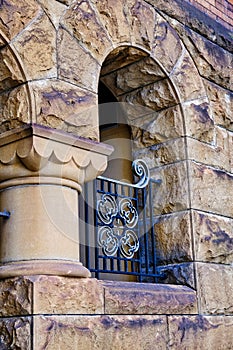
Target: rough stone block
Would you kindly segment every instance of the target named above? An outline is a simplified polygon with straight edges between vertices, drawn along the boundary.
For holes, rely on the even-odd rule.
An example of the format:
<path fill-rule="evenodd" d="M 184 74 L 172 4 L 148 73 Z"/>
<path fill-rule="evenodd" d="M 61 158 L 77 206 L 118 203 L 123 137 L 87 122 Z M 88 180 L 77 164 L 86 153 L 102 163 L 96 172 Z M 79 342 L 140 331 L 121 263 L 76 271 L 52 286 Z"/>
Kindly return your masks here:
<path fill-rule="evenodd" d="M 133 159 L 138 159 L 143 158 L 149 168 L 159 167 L 165 165 L 171 164 L 176 162 L 181 161 L 186 159 L 185 142 L 184 138 L 179 138 L 177 139 L 158 144 L 145 148 L 133 150 Z"/>
<path fill-rule="evenodd" d="M 213 143 L 214 139 L 214 123 L 212 118 L 208 100 L 206 98 L 202 99 L 199 99 L 188 102 L 182 104 L 184 115 L 186 128 L 186 132 L 187 136 L 190 136 L 201 141 L 208 143 Z"/>
<path fill-rule="evenodd" d="M 169 349 L 190 350 L 215 350 L 228 350 L 232 349 L 233 341 L 233 317 L 223 317 L 219 316 L 215 317 L 207 316 L 174 316 L 168 317 L 169 333 Z"/>
<path fill-rule="evenodd" d="M 8 45 L 0 50 L 0 92 L 4 91 L 5 90 L 10 89 L 24 82 L 25 78 L 24 78 L 19 66 L 19 62 L 16 60 L 9 47 Z"/>
<path fill-rule="evenodd" d="M 183 40 L 195 63 L 201 76 L 206 78 L 211 81 L 213 81 L 223 87 L 227 88 L 231 90 L 233 81 L 232 72 L 233 67 L 232 60 L 232 54 L 228 51 L 218 45 L 207 39 L 203 36 L 195 32 L 190 30 L 186 30 Z"/>
<path fill-rule="evenodd" d="M 204 91 L 204 86 L 197 70 L 190 56 L 185 52 L 182 57 L 177 63 L 170 77 L 172 81 L 176 87 L 179 93 L 180 101 L 186 101 L 198 99 L 206 96 L 205 89 Z"/>
<path fill-rule="evenodd" d="M 191 262 L 187 263 L 171 264 L 170 265 L 158 266 L 158 273 L 159 273 L 165 277 L 161 278 L 158 279 L 159 282 L 164 283 L 176 285 L 180 285 L 187 286 L 191 288 L 196 289 L 196 282 L 195 277 L 194 264 Z"/>
<path fill-rule="evenodd" d="M 33 0 L 27 1 L 29 0 L 23 0 L 19 1 L 15 0 L 10 0 L 12 1 L 4 2 L 1 6 L 1 14 L 0 31 L 3 32 L 6 37 L 11 40 L 25 28 L 26 28 L 29 23 L 36 17 L 39 11 L 39 6 L 37 1 Z"/>
<path fill-rule="evenodd" d="M 232 133 L 229 133 L 229 156 L 230 168 L 230 172 L 233 173 L 233 137 Z"/>
<path fill-rule="evenodd" d="M 154 189 L 152 193 L 153 197 L 153 209 L 154 215 L 169 214 L 178 211 L 182 211 L 186 210 L 189 206 L 188 193 L 188 185 L 187 166 L 186 161 L 182 161 L 174 164 L 151 170 L 151 175 L 153 179 L 161 180 L 161 184 L 156 184 L 156 189 Z"/>
<path fill-rule="evenodd" d="M 186 211 L 184 212 L 175 213 L 168 215 L 163 215 L 155 218 L 155 222 L 154 229 L 156 237 L 157 258 L 160 265 L 164 265 L 168 264 L 185 262 L 193 260 L 192 241 L 190 211 Z"/>
<path fill-rule="evenodd" d="M 23 278 L 13 278 L 2 280 L 0 284 L 0 316 L 3 317 L 17 316 L 28 315 L 32 313 L 33 282 L 29 278 L 25 277 Z"/>
<path fill-rule="evenodd" d="M 103 293 L 103 287 L 96 279 L 88 278 L 76 278 L 52 276 L 37 276 L 39 277 L 32 278 L 33 282 L 34 314 L 102 314 L 104 313 L 103 304 L 104 306 Z"/>
<path fill-rule="evenodd" d="M 59 0 L 61 1 L 53 0 L 40 0 L 40 4 L 43 9 L 56 29 L 60 28 L 59 27 L 60 21 L 62 16 L 67 8 L 66 9 L 66 5 L 70 5 L 71 1 L 72 0 Z"/>
<path fill-rule="evenodd" d="M 131 42 L 130 31 L 130 26 L 128 22 L 126 12 L 123 5 L 121 0 L 111 1 L 113 0 L 106 0 L 100 1 L 96 0 L 92 0 L 96 7 L 97 17 L 102 25 L 107 31 L 113 43 L 120 43 Z"/>
<path fill-rule="evenodd" d="M 129 124 L 131 128 L 133 141 L 133 147 L 142 149 L 143 148 L 153 146 L 164 142 L 173 139 L 178 138 L 184 135 L 184 131 L 183 127 L 184 125 L 181 111 L 179 106 L 168 108 L 157 112 L 152 113 L 144 107 L 139 109 L 138 105 L 134 105 L 132 110 L 130 110 L 128 116 L 130 119 Z M 140 113 L 144 112 L 144 116 Z M 135 120 L 134 117 L 138 117 Z M 166 147 L 163 144 L 162 147 Z"/>
<path fill-rule="evenodd" d="M 0 347 L 2 350 L 15 349 L 23 349 L 27 350 L 31 349 L 31 318 L 21 317 L 15 318 L 8 318 L 0 319 Z"/>
<path fill-rule="evenodd" d="M 192 211 L 192 217 L 194 234 L 195 254 L 195 260 L 197 261 L 217 263 L 229 264 L 233 264 L 233 220 L 222 216 L 212 215 L 204 212 Z"/>
<path fill-rule="evenodd" d="M 17 128 L 21 126 L 26 123 L 30 123 L 32 118 L 31 113 L 31 102 L 29 96 L 28 85 L 22 85 L 18 87 L 0 94 L 0 131 L 1 133 L 9 130 Z"/>
<path fill-rule="evenodd" d="M 74 2 L 69 8 L 66 12 L 61 22 L 61 24 L 83 45 L 101 64 L 104 56 L 105 57 L 112 47 L 112 43 L 108 35 L 101 22 L 100 18 L 96 15 L 96 11 L 93 7 L 89 0 L 85 0 L 80 2 Z"/>
<path fill-rule="evenodd" d="M 197 286 L 197 290 L 199 302 L 200 313 L 205 314 L 218 314 L 233 315 L 233 270 L 231 265 L 209 264 L 211 263 L 196 263 Z"/>
<path fill-rule="evenodd" d="M 183 286 L 142 283 L 116 282 L 107 281 L 102 282 L 105 292 L 105 314 L 129 314 L 133 315 L 142 314 L 187 314 L 193 314 L 197 313 L 196 294 L 193 290 Z"/>
<path fill-rule="evenodd" d="M 222 128 L 215 126 L 216 141 L 214 145 L 208 144 L 205 142 L 201 142 L 192 138 L 187 138 L 188 159 L 193 160 L 212 167 L 221 169 L 225 170 L 229 172 L 230 170 L 230 154 L 229 139 L 230 137 L 229 132 Z"/>
<path fill-rule="evenodd" d="M 206 165 L 190 162 L 190 177 L 191 191 L 190 189 L 192 207 L 198 210 L 219 214 L 230 217 L 233 217 L 232 197 L 233 195 L 233 176 L 221 170 L 210 167 L 204 166 Z"/>
<path fill-rule="evenodd" d="M 98 114 L 97 99 L 96 95 L 83 89 L 61 81 L 55 80 L 47 80 L 40 83 L 38 82 L 30 84 L 35 98 L 37 121 L 38 124 L 73 133 L 79 136 L 97 140 L 99 132 L 98 127 Z"/>
<path fill-rule="evenodd" d="M 56 33 L 55 29 L 52 24 L 49 20 L 45 14 L 40 16 L 37 20 L 32 22 L 30 26 L 18 36 L 14 42 L 14 46 L 20 56 L 21 60 L 23 64 L 23 68 L 28 80 L 34 79 L 49 78 L 56 77 L 57 73 L 56 50 Z"/>
<path fill-rule="evenodd" d="M 131 64 L 137 62 L 146 57 L 148 57 L 148 54 L 144 51 L 143 51 L 131 46 L 128 46 L 124 47 L 120 46 L 111 51 L 104 61 L 104 65 L 101 68 L 101 72 L 102 76 L 103 76 L 112 72 L 116 70 Z"/>
<path fill-rule="evenodd" d="M 140 0 L 129 0 L 128 3 L 129 10 L 128 11 L 128 16 L 127 20 L 129 21 L 130 29 L 131 40 L 133 45 L 139 45 L 143 47 L 148 50 L 151 50 L 154 40 L 155 25 L 157 18 L 157 14 L 152 6 L 150 6 L 147 2 Z"/>
<path fill-rule="evenodd" d="M 110 86 L 112 92 L 117 96 L 147 85 L 160 80 L 165 77 L 164 73 L 156 62 L 151 58 L 146 57 L 138 62 L 133 63 L 117 70 L 109 74 L 102 77 L 101 80 L 106 86 Z"/>
<path fill-rule="evenodd" d="M 216 124 L 220 125 L 225 128 L 230 130 L 233 131 L 233 118 L 232 114 L 233 106 L 233 92 L 230 91 L 222 88 L 216 84 L 212 83 L 207 80 L 204 80 L 205 85 L 207 93 L 209 99 L 212 112 L 213 118 Z"/>
<path fill-rule="evenodd" d="M 137 90 L 122 96 L 120 100 L 123 102 L 129 103 L 135 105 L 140 105 L 145 107 L 151 109 L 151 112 L 157 111 L 171 107 L 177 104 L 177 99 L 172 85 L 168 79 L 164 79 L 161 81 L 156 82 Z"/>
<path fill-rule="evenodd" d="M 83 87 L 97 93 L 99 80 L 100 66 L 92 56 L 88 53 L 80 46 L 75 38 L 70 35 L 67 31 L 61 29 L 58 33 L 58 71 L 59 77 L 76 85 Z"/>
<path fill-rule="evenodd" d="M 136 350 L 149 350 L 153 349 L 156 343 L 156 350 L 165 350 L 167 341 L 167 326 L 165 316 L 150 316 L 146 315 L 142 316 L 104 316 L 49 316 L 45 317 L 37 316 L 34 319 L 34 349 L 63 350 L 92 350 L 96 349 L 117 350 L 127 350 L 133 347 Z"/>
<path fill-rule="evenodd" d="M 164 20 L 161 16 L 158 16 L 156 25 L 155 38 L 153 50 L 153 55 L 162 63 L 165 70 L 169 73 L 171 72 L 182 53 L 183 49 L 181 42 L 175 30 L 170 26 L 168 22 Z M 171 47 L 173 48 L 171 51 Z"/>

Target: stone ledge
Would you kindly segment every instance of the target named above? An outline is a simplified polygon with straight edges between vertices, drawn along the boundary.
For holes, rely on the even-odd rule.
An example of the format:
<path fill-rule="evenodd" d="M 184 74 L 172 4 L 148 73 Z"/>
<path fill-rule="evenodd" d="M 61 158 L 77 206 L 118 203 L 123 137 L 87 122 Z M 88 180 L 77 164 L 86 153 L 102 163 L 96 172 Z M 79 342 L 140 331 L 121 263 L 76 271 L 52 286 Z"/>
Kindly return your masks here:
<path fill-rule="evenodd" d="M 117 315 L 122 314 L 134 315 L 173 314 L 197 314 L 197 305 L 196 292 L 186 286 L 128 282 L 106 281 L 99 281 L 93 278 L 80 278 L 38 275 L 39 276 L 25 276 L 2 280 L 0 286 L 0 316 L 3 317 L 29 315 L 74 315 L 113 314 Z"/>
<path fill-rule="evenodd" d="M 197 314 L 197 305 L 196 292 L 190 288 L 185 286 L 177 285 L 141 283 L 127 282 L 104 281 L 100 281 L 104 287 L 105 293 L 105 314 Z"/>

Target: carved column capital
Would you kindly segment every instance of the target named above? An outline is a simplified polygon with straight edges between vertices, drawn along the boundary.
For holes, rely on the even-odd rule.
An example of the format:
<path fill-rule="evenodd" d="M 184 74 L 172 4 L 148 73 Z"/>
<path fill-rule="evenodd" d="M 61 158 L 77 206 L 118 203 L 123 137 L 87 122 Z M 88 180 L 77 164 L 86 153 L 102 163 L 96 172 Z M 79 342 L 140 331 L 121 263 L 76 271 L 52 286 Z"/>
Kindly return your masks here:
<path fill-rule="evenodd" d="M 10 183 L 12 185 L 31 183 L 59 182 L 60 184 L 69 186 L 80 190 L 82 184 L 95 178 L 103 172 L 107 165 L 107 156 L 112 153 L 112 148 L 107 145 L 84 139 L 57 130 L 35 125 L 33 125 L 0 135 L 0 188 L 8 187 Z"/>
<path fill-rule="evenodd" d="M 45 128 L 37 125 L 27 127 L 6 133 L 0 136 L 0 211 L 6 210 L 11 213 L 9 219 L 0 218 L 1 243 L 0 248 L 0 278 L 10 277 L 20 275 L 48 274 L 57 275 L 65 275 L 81 277 L 89 277 L 90 273 L 79 261 L 80 242 L 79 235 L 79 220 L 78 197 L 82 184 L 93 179 L 104 171 L 107 164 L 107 156 L 112 152 L 112 148 L 106 145 L 80 138 L 52 129 Z"/>

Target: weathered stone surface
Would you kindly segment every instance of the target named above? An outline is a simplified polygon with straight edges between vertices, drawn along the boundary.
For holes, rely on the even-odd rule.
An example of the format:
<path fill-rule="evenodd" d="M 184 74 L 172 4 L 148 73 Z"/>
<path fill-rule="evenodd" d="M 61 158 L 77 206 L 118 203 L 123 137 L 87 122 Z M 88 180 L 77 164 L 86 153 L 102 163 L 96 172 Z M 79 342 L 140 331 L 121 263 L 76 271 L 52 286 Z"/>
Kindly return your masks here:
<path fill-rule="evenodd" d="M 197 290 L 199 302 L 200 313 L 205 314 L 218 314 L 233 315 L 233 270 L 231 265 L 227 265 L 204 263 L 196 263 L 197 286 Z"/>
<path fill-rule="evenodd" d="M 30 113 L 31 109 L 31 103 L 29 91 L 27 85 L 22 85 L 17 87 L 2 94 L 0 94 L 0 132 L 2 132 L 19 127 L 26 123 L 30 123 L 32 117 Z"/>
<path fill-rule="evenodd" d="M 67 8 L 65 5 L 70 5 L 68 4 L 72 2 L 70 0 L 66 1 L 67 0 L 61 1 L 63 0 L 39 0 L 39 2 L 47 15 L 48 16 L 55 27 L 57 29 L 58 29 L 61 17 Z"/>
<path fill-rule="evenodd" d="M 138 113 L 140 118 L 130 120 L 129 123 L 132 133 L 132 138 L 134 142 L 134 147 L 135 151 L 137 148 L 141 149 L 145 147 L 151 147 L 151 150 L 157 150 L 155 145 L 161 144 L 166 141 L 178 138 L 184 135 L 184 126 L 183 117 L 179 106 L 175 106 L 167 109 L 162 110 L 156 113 L 147 113 L 149 109 L 143 107 L 140 109 L 137 104 L 132 107 L 127 114 L 129 119 L 136 117 Z M 140 115 L 143 111 L 146 115 L 144 117 Z M 160 147 L 166 147 L 164 144 Z"/>
<path fill-rule="evenodd" d="M 229 137 L 229 156 L 230 168 L 230 172 L 233 173 L 233 136 L 231 132 L 228 133 Z"/>
<path fill-rule="evenodd" d="M 122 68 L 112 73 L 101 78 L 101 80 L 105 85 L 109 87 L 112 92 L 117 96 L 128 92 L 152 83 L 157 81 L 165 77 L 164 73 L 158 65 L 153 59 L 149 58 L 144 59 L 140 61 Z"/>
<path fill-rule="evenodd" d="M 148 147 L 149 148 L 136 149 L 133 153 L 133 158 L 136 159 L 141 159 L 141 158 L 145 161 L 149 168 L 159 167 L 165 165 L 171 164 L 178 161 L 186 160 L 185 143 L 183 138 L 179 138 L 174 140 L 168 141 L 166 143 L 162 143 Z"/>
<path fill-rule="evenodd" d="M 62 3 L 68 6 L 69 5 L 74 1 L 72 0 L 56 0 L 54 1 Z M 46 0 L 49 1 L 51 0 Z"/>
<path fill-rule="evenodd" d="M 15 278 L 2 280 L 0 284 L 0 316 L 3 317 L 17 316 L 28 315 L 32 313 L 32 283 L 29 278 L 25 277 L 26 278 Z"/>
<path fill-rule="evenodd" d="M 183 286 L 177 286 L 157 284 L 141 283 L 113 282 L 108 281 L 103 282 L 105 293 L 105 313 L 108 314 L 172 314 L 187 314 L 185 313 L 193 314 L 197 312 L 196 297 L 196 293 L 192 290 Z"/>
<path fill-rule="evenodd" d="M 158 273 L 159 273 L 164 276 L 163 277 L 158 279 L 159 282 L 164 283 L 176 285 L 180 285 L 187 286 L 191 288 L 196 289 L 196 278 L 194 268 L 194 264 L 191 262 L 188 263 L 170 264 L 171 265 L 158 266 Z"/>
<path fill-rule="evenodd" d="M 223 169 L 230 172 L 230 166 L 229 133 L 225 129 L 215 126 L 215 144 L 211 145 L 204 142 L 201 142 L 192 138 L 187 138 L 188 158 L 196 161 L 219 169 Z"/>
<path fill-rule="evenodd" d="M 113 43 L 117 43 L 117 44 L 126 42 L 131 43 L 130 31 L 131 29 L 128 22 L 127 17 L 127 13 L 125 1 L 117 0 L 104 0 L 100 1 L 96 0 L 91 0 L 92 3 L 94 3 L 99 13 L 99 19 L 103 26 L 107 31 Z"/>
<path fill-rule="evenodd" d="M 164 20 L 161 16 L 158 16 L 156 26 L 155 36 L 155 40 L 153 46 L 153 55 L 163 66 L 168 73 L 170 73 L 181 55 L 183 50 L 182 43 L 175 30 L 170 26 L 168 22 Z"/>
<path fill-rule="evenodd" d="M 206 78 L 222 86 L 230 89 L 232 88 L 233 80 L 232 74 L 233 66 L 232 54 L 198 34 L 190 30 L 186 30 L 185 35 L 182 37 L 195 63 L 200 74 Z"/>
<path fill-rule="evenodd" d="M 19 62 L 17 62 L 16 58 L 15 58 L 13 53 L 9 46 L 6 47 L 0 50 L 0 93 L 4 90 L 12 88 L 24 82 L 25 78 L 22 73 Z"/>
<path fill-rule="evenodd" d="M 230 91 L 222 88 L 217 85 L 205 80 L 204 82 L 209 100 L 212 113 L 215 123 L 219 125 L 232 131 L 233 131 L 233 118 L 232 114 L 233 106 L 233 92 Z"/>
<path fill-rule="evenodd" d="M 177 0 L 173 0 L 172 5 L 166 0 L 147 0 L 147 2 L 154 6 L 156 10 L 162 11 L 164 17 L 166 17 L 170 24 L 178 31 L 179 27 L 182 27 L 182 31 L 186 31 L 187 27 L 191 28 L 197 32 L 203 34 L 203 36 L 223 47 L 225 47 L 230 53 L 233 49 L 232 34 L 230 30 L 223 26 L 217 21 L 213 19 L 204 12 L 201 11 L 187 1 Z M 181 23 L 186 25 L 180 25 Z"/>
<path fill-rule="evenodd" d="M 169 335 L 170 339 L 169 344 L 169 349 L 192 350 L 211 350 L 215 349 L 222 350 L 228 350 L 232 349 L 233 341 L 233 317 L 223 317 L 219 316 L 215 317 L 207 316 L 173 316 L 168 317 L 169 327 Z"/>
<path fill-rule="evenodd" d="M 156 82 L 137 90 L 120 97 L 121 102 L 126 102 L 135 105 L 141 105 L 147 108 L 149 108 L 153 111 L 158 111 L 162 109 L 168 108 L 177 104 L 177 99 L 172 85 L 168 79 L 164 79 L 164 80 Z"/>
<path fill-rule="evenodd" d="M 233 217 L 233 208 L 231 204 L 233 193 L 233 176 L 221 170 L 212 168 L 201 164 L 190 162 L 190 166 L 191 202 L 191 206 L 196 209 L 214 213 L 219 214 L 226 216 Z"/>
<path fill-rule="evenodd" d="M 232 219 L 200 212 L 193 211 L 192 215 L 193 219 L 194 238 L 195 248 L 195 259 L 198 261 L 218 263 L 229 264 L 233 263 L 233 221 Z"/>
<path fill-rule="evenodd" d="M 19 0 L 21 1 L 14 0 L 9 1 L 4 1 L 0 6 L 0 15 L 1 19 L 0 26 L 0 31 L 3 32 L 6 37 L 10 40 L 12 39 L 25 28 L 26 28 L 29 23 L 38 15 L 39 11 L 39 6 L 35 0 Z"/>
<path fill-rule="evenodd" d="M 66 12 L 62 20 L 62 24 L 70 33 L 76 37 L 78 41 L 88 49 L 92 55 L 98 59 L 102 63 L 103 58 L 110 50 L 112 46 L 111 40 L 109 38 L 106 31 L 102 25 L 100 20 L 97 15 L 95 11 L 89 0 L 83 1 L 75 1 L 72 5 Z"/>
<path fill-rule="evenodd" d="M 201 98 L 206 95 L 203 84 L 200 77 L 197 69 L 187 51 L 185 51 L 179 60 L 174 68 L 170 77 L 173 83 L 176 87 L 179 94 L 180 101 L 186 101 L 193 100 Z"/>
<path fill-rule="evenodd" d="M 33 309 L 34 314 L 104 314 L 104 309 L 103 307 L 104 303 L 103 296 L 104 294 L 102 285 L 95 279 L 83 278 L 78 279 L 76 278 L 52 276 L 40 276 L 32 279 L 33 281 L 33 291 L 34 305 Z"/>
<path fill-rule="evenodd" d="M 121 46 L 116 48 L 112 51 L 110 53 L 106 58 L 102 66 L 101 71 L 102 76 L 103 76 L 115 70 L 131 64 L 141 60 L 149 55 L 146 52 L 130 46 Z"/>
<path fill-rule="evenodd" d="M 31 24 L 22 34 L 18 36 L 14 42 L 14 46 L 18 52 L 21 58 L 28 79 L 33 79 L 48 78 L 55 77 L 57 73 L 56 62 L 56 33 L 54 28 L 52 24 L 46 15 L 41 15 L 38 19 Z"/>
<path fill-rule="evenodd" d="M 19 318 L 8 318 L 0 319 L 0 336 L 1 334 L 0 346 L 2 350 L 15 349 L 31 349 L 31 320 L 28 318 L 21 318 L 17 317 Z"/>
<path fill-rule="evenodd" d="M 153 7 L 149 5 L 149 4 L 142 0 L 128 0 L 129 10 L 127 19 L 128 19 L 130 26 L 130 32 L 132 39 L 132 44 L 139 45 L 147 49 L 151 50 L 154 40 L 155 22 L 156 24 L 157 15 Z"/>
<path fill-rule="evenodd" d="M 189 206 L 188 193 L 187 170 L 187 165 L 185 161 L 182 161 L 175 164 L 162 167 L 158 169 L 151 170 L 151 174 L 152 178 L 161 180 L 161 184 L 156 184 L 156 188 L 153 192 L 153 209 L 154 215 L 166 214 L 178 211 L 186 210 Z"/>
<path fill-rule="evenodd" d="M 31 83 L 31 87 L 35 98 L 37 121 L 38 124 L 73 133 L 80 136 L 97 140 L 98 138 L 98 117 L 97 96 L 92 93 L 70 84 L 61 81 L 51 80 L 46 81 Z"/>
<path fill-rule="evenodd" d="M 114 350 L 127 350 L 132 348 L 132 343 L 135 350 L 150 350 L 154 348 L 154 344 L 156 344 L 156 349 L 161 350 L 166 350 L 167 334 L 166 316 L 107 316 L 83 316 L 71 317 L 62 316 L 34 317 L 34 349 L 42 349 L 46 347 L 51 350 L 56 350 L 59 348 L 62 350 L 76 350 L 80 349 L 85 350 L 99 349 Z"/>
<path fill-rule="evenodd" d="M 92 91 L 97 92 L 98 88 L 100 67 L 96 60 L 79 45 L 76 39 L 72 37 L 69 33 L 62 29 L 58 32 L 58 44 L 57 42 L 58 50 L 58 71 L 59 77 L 74 84 L 88 89 Z M 85 64 L 80 63 L 85 61 Z"/>
<path fill-rule="evenodd" d="M 208 99 L 201 99 L 199 100 L 193 100 L 189 102 L 182 104 L 183 110 L 184 111 L 185 125 L 187 135 L 199 140 L 209 143 L 213 142 L 214 136 L 214 123 L 211 115 L 211 111 L 209 107 Z M 195 79 L 195 77 L 192 78 Z"/>
<path fill-rule="evenodd" d="M 157 257 L 160 265 L 182 262 L 192 261 L 193 259 L 192 245 L 191 226 L 191 220 L 189 211 L 185 212 L 177 213 L 169 215 L 163 215 L 157 218 L 156 219 L 154 228 L 156 236 Z"/>

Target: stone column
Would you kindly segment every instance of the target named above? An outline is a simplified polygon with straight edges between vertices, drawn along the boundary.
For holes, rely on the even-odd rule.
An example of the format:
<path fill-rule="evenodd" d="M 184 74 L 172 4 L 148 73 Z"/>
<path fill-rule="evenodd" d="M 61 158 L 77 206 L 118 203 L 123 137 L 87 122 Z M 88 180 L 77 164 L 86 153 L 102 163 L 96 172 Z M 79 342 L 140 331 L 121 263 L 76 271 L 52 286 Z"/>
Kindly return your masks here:
<path fill-rule="evenodd" d="M 91 273 L 79 262 L 79 227 L 78 204 L 78 194 L 84 181 L 89 181 L 93 179 L 105 170 L 107 163 L 107 156 L 112 152 L 112 148 L 106 145 L 73 136 L 56 130 L 35 125 L 4 133 L 0 138 L 0 210 L 10 211 L 10 218 L 0 218 L 1 233 L 0 242 L 0 278 L 22 275 L 44 274 L 88 277 Z"/>

